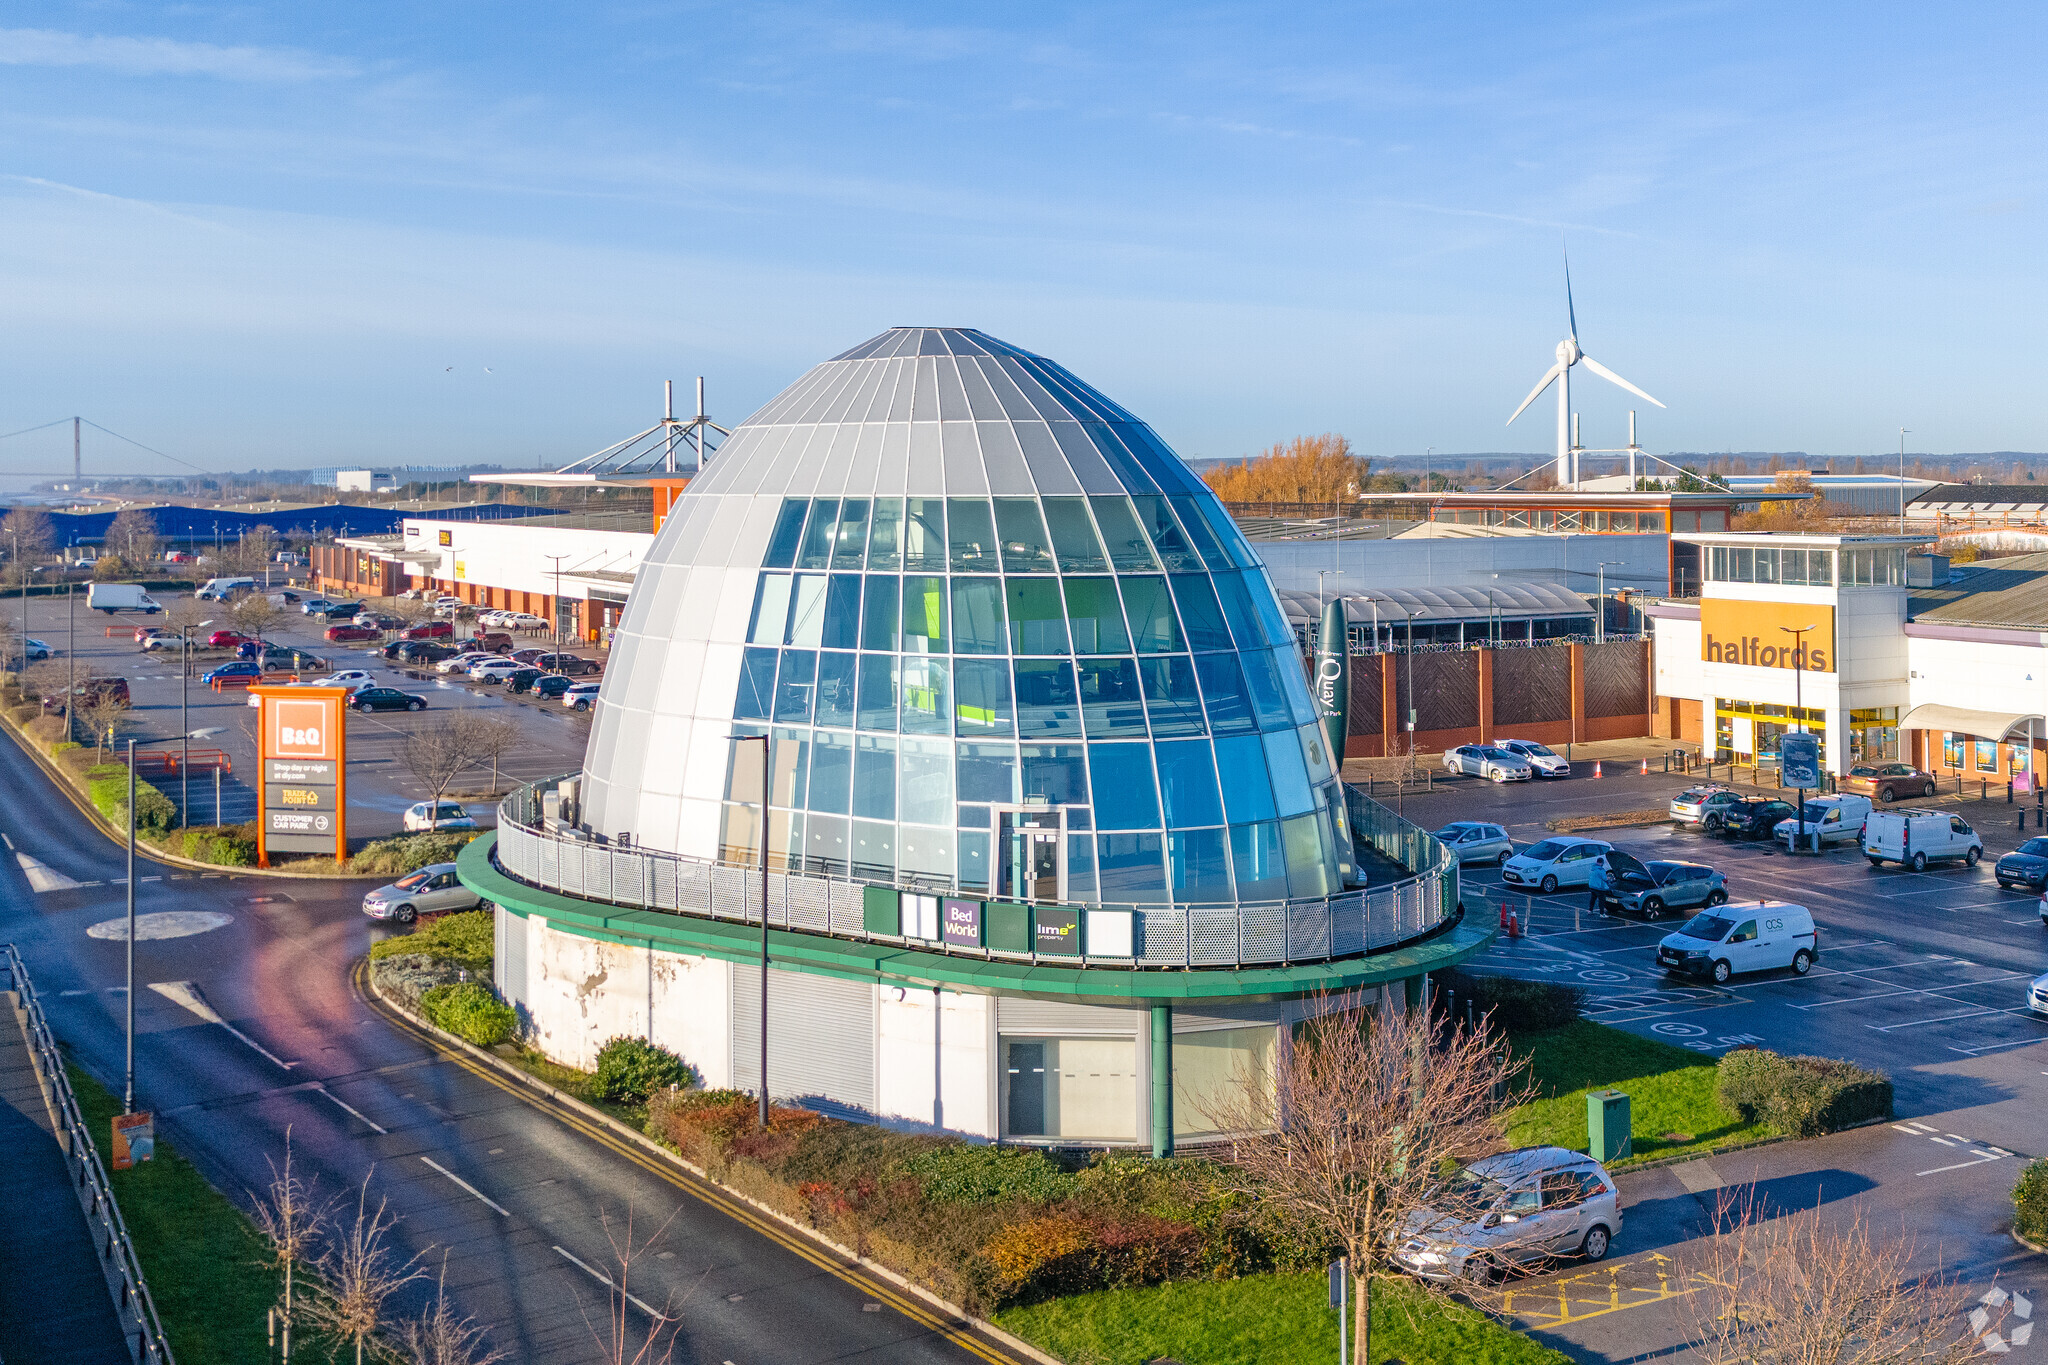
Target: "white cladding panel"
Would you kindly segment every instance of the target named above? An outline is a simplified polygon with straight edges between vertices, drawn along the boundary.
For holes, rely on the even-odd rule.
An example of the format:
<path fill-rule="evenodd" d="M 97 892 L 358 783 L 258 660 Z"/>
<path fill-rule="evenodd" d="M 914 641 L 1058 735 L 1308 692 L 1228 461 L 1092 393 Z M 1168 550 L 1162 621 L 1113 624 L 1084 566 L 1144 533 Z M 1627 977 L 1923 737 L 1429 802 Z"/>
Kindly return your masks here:
<path fill-rule="evenodd" d="M 995 1138 L 991 1109 L 989 1040 L 992 999 L 988 996 L 903 988 L 885 987 L 880 992 L 877 1064 L 877 1110 L 884 1123 Z"/>
<path fill-rule="evenodd" d="M 1696 619 L 1652 618 L 1654 644 L 1655 696 L 1703 700 L 1707 697 L 1702 671 L 1701 648 L 1702 623 Z"/>

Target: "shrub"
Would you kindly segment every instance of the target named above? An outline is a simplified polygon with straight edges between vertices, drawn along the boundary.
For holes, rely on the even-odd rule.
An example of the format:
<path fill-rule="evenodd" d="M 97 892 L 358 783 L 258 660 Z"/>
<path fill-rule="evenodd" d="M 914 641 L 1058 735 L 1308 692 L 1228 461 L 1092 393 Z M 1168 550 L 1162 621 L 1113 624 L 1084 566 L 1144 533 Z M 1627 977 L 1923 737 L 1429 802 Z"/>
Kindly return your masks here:
<path fill-rule="evenodd" d="M 471 981 L 436 986 L 425 992 L 420 1001 L 422 1011 L 431 1023 L 477 1046 L 488 1047 L 505 1040 L 516 1028 L 517 1018 L 513 1008 L 501 1001 L 490 987 L 479 982 Z"/>
<path fill-rule="evenodd" d="M 693 1069 L 672 1051 L 643 1039 L 629 1036 L 616 1036 L 605 1043 L 598 1053 L 595 1074 L 595 1089 L 602 1097 L 619 1103 L 645 1103 L 655 1092 L 673 1087 L 688 1088 L 698 1083 Z"/>
<path fill-rule="evenodd" d="M 1553 982 L 1478 975 L 1458 971 L 1446 973 L 1435 981 L 1441 992 L 1438 999 L 1447 1008 L 1453 991 L 1460 1015 L 1469 1007 L 1481 1013 L 1490 1013 L 1496 1026 L 1510 1032 L 1534 1032 L 1566 1027 L 1579 1017 L 1587 997 L 1586 988 Z"/>
<path fill-rule="evenodd" d="M 116 828 L 125 828 L 128 820 L 128 770 L 120 764 L 104 764 L 87 770 L 89 800 Z M 176 821 L 176 805 L 154 785 L 136 780 L 136 827 L 139 834 L 161 836 Z"/>
<path fill-rule="evenodd" d="M 999 1230 L 981 1249 L 990 1273 L 989 1293 L 999 1304 L 1026 1301 L 1095 1289 L 1137 1286 L 1190 1276 L 1199 1269 L 1202 1238 L 1191 1226 L 1149 1214 L 1062 1210 L 1012 1223 Z"/>
<path fill-rule="evenodd" d="M 476 836 L 470 833 L 440 832 L 405 836 L 371 842 L 351 857 L 348 869 L 353 872 L 394 876 L 401 876 L 432 864 L 453 861 L 464 846 Z"/>
<path fill-rule="evenodd" d="M 924 1197 L 937 1203 L 956 1204 L 1025 1201 L 1050 1204 L 1074 1195 L 1078 1181 L 1041 1151 L 980 1144 L 959 1143 L 935 1147 L 909 1160 L 906 1171 L 919 1180 Z"/>
<path fill-rule="evenodd" d="M 493 966 L 494 943 L 494 916 L 487 909 L 446 915 L 421 923 L 409 934 L 387 938 L 373 945 L 370 954 L 373 961 L 389 956 L 420 955 L 448 962 L 481 975 L 489 974 Z"/>
<path fill-rule="evenodd" d="M 2015 1220 L 2014 1229 L 2021 1236 L 2037 1245 L 2048 1240 L 2048 1158 L 2035 1160 L 2024 1169 L 2014 1189 Z"/>
<path fill-rule="evenodd" d="M 1806 1137 L 1839 1130 L 1863 1121 L 1891 1116 L 1894 1086 L 1883 1074 L 1846 1061 L 1808 1056 L 1786 1057 L 1759 1049 L 1739 1049 L 1724 1056 L 1717 1068 L 1717 1092 L 1723 1104 L 1749 1122 L 1763 1121 L 1783 1135 Z"/>
<path fill-rule="evenodd" d="M 453 983 L 459 979 L 459 969 L 448 962 L 418 954 L 379 955 L 372 952 L 371 976 L 380 989 L 397 997 L 409 1009 L 420 1010 L 423 996 L 433 988 Z"/>

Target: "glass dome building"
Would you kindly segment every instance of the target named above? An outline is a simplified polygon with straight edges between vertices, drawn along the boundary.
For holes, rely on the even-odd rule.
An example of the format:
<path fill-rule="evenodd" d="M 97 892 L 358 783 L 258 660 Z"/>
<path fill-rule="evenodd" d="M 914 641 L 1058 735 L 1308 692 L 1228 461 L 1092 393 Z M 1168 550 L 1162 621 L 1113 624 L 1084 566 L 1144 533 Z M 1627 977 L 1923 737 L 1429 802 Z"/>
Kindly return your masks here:
<path fill-rule="evenodd" d="M 591 830 L 635 847 L 754 864 L 764 834 L 758 761 L 733 738 L 766 733 L 772 740 L 765 835 L 771 867 L 946 892 L 1097 905 L 1226 904 L 1330 895 L 1342 890 L 1350 859 L 1345 810 L 1289 628 L 1264 572 L 1220 504 L 1147 425 L 1060 366 L 971 329 L 896 328 L 813 368 L 738 428 L 672 512 L 646 561 L 613 645 L 586 759 L 583 817 Z"/>

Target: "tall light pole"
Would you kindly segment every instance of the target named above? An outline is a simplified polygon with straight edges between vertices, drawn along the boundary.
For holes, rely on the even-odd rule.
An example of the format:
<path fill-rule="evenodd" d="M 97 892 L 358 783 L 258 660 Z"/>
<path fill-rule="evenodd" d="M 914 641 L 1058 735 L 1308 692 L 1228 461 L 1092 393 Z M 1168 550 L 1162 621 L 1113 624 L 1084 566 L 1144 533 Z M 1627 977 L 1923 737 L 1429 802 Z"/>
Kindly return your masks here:
<path fill-rule="evenodd" d="M 137 746 L 172 742 L 168 739 L 138 741 L 132 738 L 128 742 L 128 760 L 126 874 L 126 1033 L 123 1114 L 134 1113 L 135 1047 L 135 996 L 136 882 L 135 848 L 136 834 L 136 792 L 135 753 Z M 220 727 L 213 727 L 176 737 L 181 740 L 197 737 L 204 738 L 221 732 Z"/>
<path fill-rule="evenodd" d="M 1899 533 L 1905 534 L 1905 521 L 1905 437 L 1910 429 L 1900 427 L 1899 479 Z"/>
<path fill-rule="evenodd" d="M 1319 585 L 1319 609 L 1327 605 L 1328 600 L 1325 579 L 1329 576 L 1344 576 L 1344 570 L 1340 569 L 1328 569 L 1316 571 Z"/>
<path fill-rule="evenodd" d="M 769 736 L 765 733 L 759 736 L 735 738 L 735 745 L 760 743 L 762 758 L 761 798 L 759 835 L 760 841 L 761 900 L 759 1059 L 758 1126 L 764 1132 L 770 1124 L 770 1107 L 768 1083 L 769 976 L 769 899 L 768 895 L 770 770 Z"/>
<path fill-rule="evenodd" d="M 188 731 L 183 740 L 189 741 L 189 697 L 191 633 L 214 623 L 210 618 L 184 628 L 181 635 L 181 729 Z M 189 743 L 185 742 L 181 752 L 180 785 L 180 828 L 189 828 Z M 216 799 L 216 827 L 219 823 L 219 803 Z M 258 667 L 262 667 L 262 656 L 259 650 Z"/>
<path fill-rule="evenodd" d="M 541 556 L 553 561 L 553 571 L 555 586 L 552 627 L 554 643 L 559 651 L 561 643 L 561 561 L 571 556 L 565 554 Z"/>
<path fill-rule="evenodd" d="M 1622 566 L 1626 561 L 1603 561 L 1598 564 L 1597 577 L 1597 594 L 1599 603 L 1596 616 L 1596 643 L 1604 643 L 1604 625 L 1606 613 L 1606 599 L 1604 589 L 1604 568 L 1612 566 Z"/>
<path fill-rule="evenodd" d="M 1804 734 L 1805 719 L 1803 713 L 1803 673 L 1805 669 L 1805 656 L 1803 646 L 1803 634 L 1817 629 L 1817 622 L 1801 627 L 1780 627 L 1781 631 L 1794 635 L 1793 663 L 1795 676 L 1795 722 Z M 1797 845 L 1803 847 L 1805 838 L 1804 798 L 1806 790 L 1803 786 L 1797 789 L 1798 802 L 1797 825 Z M 1780 769 L 1782 775 L 1782 751 Z"/>

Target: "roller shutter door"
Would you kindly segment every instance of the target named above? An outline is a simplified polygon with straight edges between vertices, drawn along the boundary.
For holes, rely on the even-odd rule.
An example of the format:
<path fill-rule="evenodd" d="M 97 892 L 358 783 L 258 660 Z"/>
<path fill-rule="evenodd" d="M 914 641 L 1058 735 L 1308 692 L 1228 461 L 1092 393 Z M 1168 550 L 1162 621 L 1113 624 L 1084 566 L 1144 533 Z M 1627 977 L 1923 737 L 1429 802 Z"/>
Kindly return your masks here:
<path fill-rule="evenodd" d="M 769 974 L 769 1089 L 772 1096 L 847 1116 L 871 1116 L 875 1107 L 877 1004 L 876 985 L 771 968 Z M 733 964 L 733 1075 L 736 1088 L 757 1089 L 759 1085 L 760 977 L 758 965 Z"/>
<path fill-rule="evenodd" d="M 1131 1036 L 1139 1032 L 1141 1024 L 1149 1031 L 1149 1012 L 1125 1007 L 1107 1007 L 1006 997 L 998 997 L 998 1027 L 1002 1033 L 1026 1033 L 1065 1036 Z"/>

